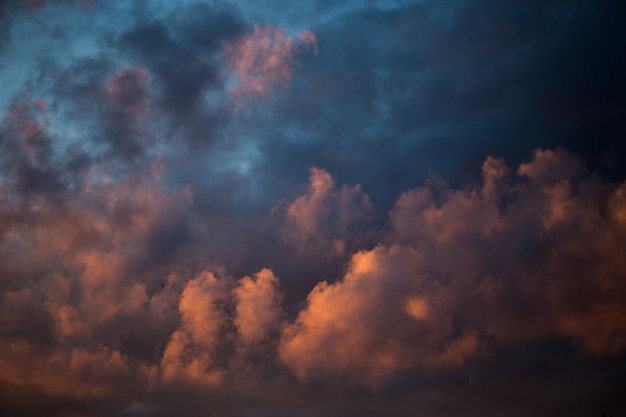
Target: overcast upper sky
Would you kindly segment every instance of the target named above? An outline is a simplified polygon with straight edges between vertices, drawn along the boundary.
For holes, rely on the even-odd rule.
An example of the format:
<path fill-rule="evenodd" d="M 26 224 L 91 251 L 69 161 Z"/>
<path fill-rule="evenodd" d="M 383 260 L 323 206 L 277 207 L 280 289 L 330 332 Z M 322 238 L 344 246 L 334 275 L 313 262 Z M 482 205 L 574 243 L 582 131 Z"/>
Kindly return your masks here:
<path fill-rule="evenodd" d="M 152 416 L 352 416 L 493 417 L 626 415 L 626 280 L 626 2 L 615 0 L 353 0 L 200 0 L 196 1 L 0 0 L 0 414 L 17 416 L 95 417 Z"/>

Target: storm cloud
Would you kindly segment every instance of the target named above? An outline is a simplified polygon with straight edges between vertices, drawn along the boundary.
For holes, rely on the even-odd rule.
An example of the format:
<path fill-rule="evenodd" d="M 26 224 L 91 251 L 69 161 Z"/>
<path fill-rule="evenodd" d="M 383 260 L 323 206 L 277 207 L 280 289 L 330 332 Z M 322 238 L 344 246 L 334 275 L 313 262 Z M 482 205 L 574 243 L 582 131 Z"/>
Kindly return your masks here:
<path fill-rule="evenodd" d="M 376 1 L 339 4 L 315 0 L 296 7 L 289 2 L 139 2 L 130 4 L 95 2 L 3 2 L 0 6 L 0 102 L 3 108 L 0 125 L 0 411 L 13 415 L 108 416 L 479 415 L 483 416 L 565 414 L 579 416 L 626 412 L 619 400 L 626 348 L 626 175 L 622 142 L 624 105 L 622 2 L 472 2 Z"/>

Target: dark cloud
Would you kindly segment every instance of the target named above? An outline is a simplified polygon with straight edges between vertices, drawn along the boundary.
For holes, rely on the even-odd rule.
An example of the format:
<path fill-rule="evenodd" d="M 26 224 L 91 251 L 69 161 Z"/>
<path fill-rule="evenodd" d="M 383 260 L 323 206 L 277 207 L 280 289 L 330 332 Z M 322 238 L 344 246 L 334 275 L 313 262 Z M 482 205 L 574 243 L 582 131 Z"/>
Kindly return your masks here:
<path fill-rule="evenodd" d="M 12 70 L 26 72 L 26 83 L 9 94 L 0 127 L 0 413 L 32 416 L 223 415 L 510 415 L 624 413 L 618 390 L 624 382 L 625 316 L 626 173 L 623 169 L 623 92 L 622 3 L 616 1 L 390 2 L 378 1 L 336 4 L 324 0 L 308 3 L 299 17 L 290 2 L 227 5 L 220 3 L 134 3 L 131 7 L 100 3 L 86 9 L 95 35 L 62 51 L 57 47 L 77 34 L 63 2 L 3 2 L 5 29 L 36 13 L 43 29 L 28 39 L 3 38 L 25 51 L 53 27 L 65 27 L 33 61 L 16 61 Z"/>
<path fill-rule="evenodd" d="M 620 170 L 622 125 L 615 116 L 623 112 L 623 84 L 616 72 L 624 66 L 624 56 L 618 44 L 624 30 L 614 18 L 623 14 L 621 2 L 605 1 L 592 6 L 585 2 L 501 2 L 496 5 L 479 2 L 456 2 L 439 7 L 426 3 L 388 11 L 371 9 L 343 14 L 331 22 L 312 28 L 318 39 L 320 55 L 306 57 L 289 90 L 268 125 L 282 127 L 263 135 L 261 146 L 269 157 L 259 175 L 274 173 L 281 178 L 303 165 L 327 168 L 344 180 L 365 185 L 374 201 L 390 205 L 397 192 L 419 183 L 430 173 L 442 174 L 461 185 L 486 153 L 497 154 L 516 164 L 536 146 L 566 146 L 586 158 L 591 165 L 617 179 L 624 175 Z"/>
<path fill-rule="evenodd" d="M 60 256 L 62 268 L 35 279 L 16 267 L 26 281 L 4 291 L 2 312 L 10 326 L 3 326 L 3 376 L 12 387 L 33 386 L 47 396 L 77 398 L 79 408 L 85 398 L 114 398 L 122 411 L 140 397 L 148 408 L 162 403 L 153 396 L 178 384 L 202 392 L 240 392 L 255 409 L 272 414 L 288 414 L 286 402 L 278 401 L 275 408 L 259 398 L 271 398 L 273 390 L 294 391 L 296 415 L 321 402 L 334 415 L 362 396 L 376 411 L 424 407 L 454 414 L 457 406 L 413 396 L 424 384 L 442 395 L 455 394 L 478 413 L 487 407 L 458 391 L 465 390 L 493 390 L 490 359 L 514 358 L 520 348 L 531 362 L 505 372 L 512 382 L 502 388 L 509 403 L 491 404 L 490 412 L 532 411 L 521 399 L 537 390 L 524 383 L 524 372 L 562 381 L 563 376 L 548 369 L 570 372 L 570 362 L 618 361 L 626 343 L 622 306 L 623 281 L 624 184 L 610 184 L 589 173 L 572 154 L 562 151 L 539 150 L 516 170 L 521 180 L 511 183 L 504 161 L 489 157 L 484 164 L 482 185 L 458 190 L 439 184 L 409 190 L 400 197 L 390 215 L 390 227 L 376 247 L 353 254 L 343 278 L 334 283 L 319 282 L 294 320 L 283 314 L 280 279 L 268 268 L 238 280 L 219 267 L 189 274 L 176 261 L 189 254 L 167 251 L 187 240 L 185 228 L 177 226 L 186 216 L 192 196 L 190 188 L 166 193 L 149 181 L 129 184 L 93 184 L 83 189 L 75 202 L 67 201 L 64 208 L 81 227 L 74 230 L 51 206 L 46 217 L 15 229 L 23 232 L 2 245 L 3 254 L 20 242 L 29 259 L 43 269 Z M 347 232 L 343 210 L 352 211 L 369 201 L 360 188 L 336 187 L 327 173 L 313 169 L 309 189 L 277 212 L 286 222 L 289 238 L 311 258 L 322 260 L 337 254 L 337 243 Z M 555 408 L 565 406 L 565 393 L 536 400 Z M 540 347 L 537 354 L 526 344 L 553 338 L 563 347 Z M 237 416 L 246 412 L 223 398 L 217 406 Z M 88 226 L 96 233 L 88 246 L 77 237 Z M 592 390 L 592 402 L 603 398 L 615 407 L 611 395 Z M 531 371 L 537 360 L 547 360 L 551 368 Z M 331 215 L 338 223 L 331 231 L 323 228 Z M 151 276 L 174 270 L 162 278 L 163 286 Z M 421 382 L 428 376 L 442 383 Z M 45 337 L 43 346 L 33 334 Z"/>
<path fill-rule="evenodd" d="M 0 145 L 4 153 L 0 159 L 3 180 L 9 187 L 6 191 L 14 193 L 13 198 L 17 200 L 33 196 L 46 197 L 54 201 L 56 195 L 66 192 L 75 181 L 80 181 L 80 177 L 65 174 L 63 159 L 56 155 L 52 144 L 53 140 L 45 129 L 45 120 L 47 116 L 47 103 L 43 101 L 35 101 L 26 99 L 14 104 L 10 111 L 6 114 L 0 130 Z M 75 163 L 75 159 L 67 162 L 76 170 L 80 170 L 80 164 Z"/>
<path fill-rule="evenodd" d="M 219 53 L 225 41 L 242 34 L 245 26 L 238 15 L 232 10 L 200 3 L 194 3 L 175 12 L 165 20 L 139 19 L 136 25 L 120 35 L 114 42 L 122 49 L 126 51 L 139 62 L 147 67 L 157 82 L 155 86 L 157 96 L 155 100 L 158 109 L 168 116 L 171 124 L 168 135 L 180 134 L 192 147 L 210 145 L 216 140 L 214 132 L 228 115 L 223 108 L 210 108 L 206 101 L 206 95 L 211 92 L 220 93 L 224 83 L 220 70 Z"/>

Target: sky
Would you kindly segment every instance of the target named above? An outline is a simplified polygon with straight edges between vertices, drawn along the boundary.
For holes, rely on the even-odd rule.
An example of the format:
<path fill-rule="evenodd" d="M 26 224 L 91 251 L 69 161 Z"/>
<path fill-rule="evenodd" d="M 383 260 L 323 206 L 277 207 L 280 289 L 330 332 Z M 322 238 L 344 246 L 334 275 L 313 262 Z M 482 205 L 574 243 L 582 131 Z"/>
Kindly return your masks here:
<path fill-rule="evenodd" d="M 626 281 L 626 25 L 626 3 L 619 0 L 344 0 L 180 0 L 0 0 L 0 414 L 15 416 L 95 417 L 342 416 L 501 417 L 626 415 Z"/>

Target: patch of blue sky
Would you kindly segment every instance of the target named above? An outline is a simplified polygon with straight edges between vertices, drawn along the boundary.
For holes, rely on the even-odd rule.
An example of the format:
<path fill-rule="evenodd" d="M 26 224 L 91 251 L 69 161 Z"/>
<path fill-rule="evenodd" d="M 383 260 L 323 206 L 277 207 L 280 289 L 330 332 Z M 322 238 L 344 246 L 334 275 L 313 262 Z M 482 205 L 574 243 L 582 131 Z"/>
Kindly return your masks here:
<path fill-rule="evenodd" d="M 81 59 L 100 56 L 106 53 L 101 33 L 114 33 L 131 24 L 133 20 L 130 16 L 128 5 L 124 6 L 124 2 L 108 2 L 106 6 L 97 1 L 92 7 L 97 9 L 76 7 L 60 4 L 50 4 L 36 12 L 16 13 L 11 29 L 10 41 L 4 50 L 0 51 L 0 62 L 4 63 L 0 69 L 0 107 L 4 112 L 8 110 L 13 102 L 23 97 L 39 100 L 54 102 L 54 97 L 50 96 L 50 87 L 55 81 L 53 67 L 60 69 L 69 68 L 75 62 Z M 46 119 L 46 127 L 53 140 L 55 151 L 62 152 L 68 148 L 78 146 L 92 156 L 105 152 L 104 146 L 96 141 L 86 140 L 93 131 L 89 121 L 73 119 L 66 114 L 67 109 L 56 106 L 50 106 Z M 50 72 L 51 77 L 41 75 Z M 107 54 L 107 59 L 111 59 L 111 54 Z M 119 62 L 119 66 L 123 66 L 124 62 Z"/>
<path fill-rule="evenodd" d="M 284 135 L 288 138 L 290 142 L 295 143 L 303 144 L 317 141 L 319 138 L 317 133 L 308 129 L 303 128 L 300 124 L 289 124 L 284 127 L 283 131 Z"/>
<path fill-rule="evenodd" d="M 0 108 L 7 109 L 15 98 L 27 94 L 32 98 L 46 100 L 45 89 L 39 89 L 35 77 L 39 76 L 50 63 L 64 68 L 78 59 L 101 54 L 101 41 L 96 35 L 110 26 L 112 21 L 118 22 L 114 8 L 106 14 L 93 13 L 89 10 L 63 5 L 51 4 L 35 12 L 16 13 L 13 17 L 10 40 L 6 46 L 0 53 Z"/>

